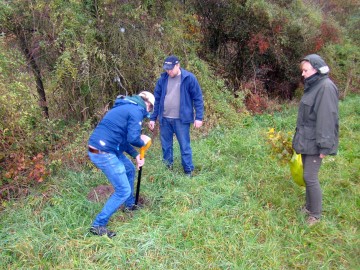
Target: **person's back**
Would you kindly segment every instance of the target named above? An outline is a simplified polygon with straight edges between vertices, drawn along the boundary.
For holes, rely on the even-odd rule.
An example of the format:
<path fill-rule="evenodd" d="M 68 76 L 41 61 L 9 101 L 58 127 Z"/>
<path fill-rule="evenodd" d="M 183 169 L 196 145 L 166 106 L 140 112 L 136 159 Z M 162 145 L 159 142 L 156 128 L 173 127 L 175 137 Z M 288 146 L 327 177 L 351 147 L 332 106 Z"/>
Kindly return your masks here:
<path fill-rule="evenodd" d="M 146 110 L 144 108 L 133 102 L 124 98 L 125 99 L 117 99 L 113 108 L 106 114 L 98 125 L 94 130 L 89 140 L 89 145 L 105 152 L 115 153 L 124 151 L 125 147 L 129 143 L 137 147 L 141 147 L 143 143 L 139 138 L 143 119 L 147 114 Z"/>

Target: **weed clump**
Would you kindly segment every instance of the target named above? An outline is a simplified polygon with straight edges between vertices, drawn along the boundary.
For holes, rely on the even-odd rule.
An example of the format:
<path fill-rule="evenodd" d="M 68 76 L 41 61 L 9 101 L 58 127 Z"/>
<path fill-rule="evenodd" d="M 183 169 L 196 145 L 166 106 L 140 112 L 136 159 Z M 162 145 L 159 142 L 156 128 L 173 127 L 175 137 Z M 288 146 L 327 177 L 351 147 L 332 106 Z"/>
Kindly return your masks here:
<path fill-rule="evenodd" d="M 292 141 L 293 133 L 291 132 L 275 131 L 275 128 L 270 128 L 268 132 L 267 133 L 267 142 L 270 147 L 270 157 L 277 160 L 281 165 L 284 165 L 290 162 L 291 159 L 294 151 L 292 147 Z"/>

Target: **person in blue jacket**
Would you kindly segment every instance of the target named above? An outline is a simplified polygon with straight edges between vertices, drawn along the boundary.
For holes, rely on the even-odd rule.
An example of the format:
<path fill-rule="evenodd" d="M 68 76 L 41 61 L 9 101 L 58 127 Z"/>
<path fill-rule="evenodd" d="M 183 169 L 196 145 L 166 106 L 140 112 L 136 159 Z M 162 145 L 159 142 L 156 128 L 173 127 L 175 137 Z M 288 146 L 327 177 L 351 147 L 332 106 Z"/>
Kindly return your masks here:
<path fill-rule="evenodd" d="M 173 165 L 173 135 L 175 134 L 179 144 L 181 153 L 181 160 L 184 172 L 187 176 L 191 177 L 194 167 L 192 157 L 192 151 L 190 141 L 190 124 L 193 123 L 194 128 L 200 128 L 203 123 L 203 119 L 204 105 L 202 91 L 198 82 L 194 74 L 180 67 L 180 62 L 177 56 L 171 55 L 164 60 L 163 68 L 166 72 L 162 73 L 156 84 L 154 92 L 155 99 L 154 110 L 150 118 L 149 126 L 150 130 L 154 129 L 156 120 L 159 119 L 161 141 L 163 156 L 163 160 L 167 167 L 171 169 Z"/>
<path fill-rule="evenodd" d="M 111 238 L 117 234 L 107 229 L 107 225 L 111 216 L 123 204 L 128 210 L 135 210 L 133 191 L 134 189 L 135 167 L 131 161 L 125 156 L 124 152 L 136 159 L 137 169 L 144 165 L 145 159 L 140 159 L 140 155 L 134 147 L 140 148 L 146 145 L 151 139 L 147 136 L 141 134 L 142 124 L 143 120 L 148 117 L 154 106 L 154 96 L 150 92 L 144 91 L 138 95 L 130 96 L 119 96 L 116 100 L 113 107 L 106 114 L 94 130 L 91 135 L 88 142 L 88 154 L 90 159 L 106 176 L 114 188 L 114 192 L 109 198 L 102 209 L 93 222 L 90 232 L 96 235 L 106 235 Z"/>

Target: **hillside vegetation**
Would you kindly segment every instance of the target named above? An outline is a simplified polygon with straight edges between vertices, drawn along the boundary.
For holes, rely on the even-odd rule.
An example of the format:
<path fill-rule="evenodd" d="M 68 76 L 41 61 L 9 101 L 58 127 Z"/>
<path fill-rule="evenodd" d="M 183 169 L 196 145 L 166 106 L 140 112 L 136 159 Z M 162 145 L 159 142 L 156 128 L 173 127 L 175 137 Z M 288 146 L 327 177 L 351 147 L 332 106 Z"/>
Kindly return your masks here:
<path fill-rule="evenodd" d="M 173 0 L 97 1 L 93 0 L 51 1 L 0 0 L 0 192 L 0 269 L 317 269 L 355 269 L 359 264 L 359 180 L 360 156 L 359 142 L 360 30 L 359 2 L 351 0 L 264 1 L 260 0 L 200 0 L 178 1 Z M 162 61 L 168 54 L 176 54 L 181 60 L 181 65 L 196 75 L 203 90 L 205 106 L 204 126 L 198 131 L 191 131 L 196 169 L 193 179 L 182 178 L 179 163 L 171 174 L 163 168 L 157 130 L 151 135 L 154 142 L 144 167 L 142 192 L 145 208 L 133 215 L 118 212 L 109 226 L 119 233 L 113 240 L 88 236 L 88 226 L 104 202 L 90 202 L 86 196 L 96 187 L 108 184 L 107 179 L 88 160 L 86 150 L 89 134 L 119 94 L 135 94 L 142 90 L 152 90 L 162 70 Z M 339 155 L 326 161 L 320 173 L 324 195 L 324 221 L 313 228 L 306 227 L 303 217 L 296 212 L 303 202 L 304 190 L 293 183 L 287 167 L 280 164 L 268 145 L 268 130 L 272 128 L 290 135 L 295 125 L 297 102 L 303 91 L 298 65 L 300 58 L 309 53 L 321 54 L 331 68 L 331 77 L 340 89 L 341 134 Z"/>
<path fill-rule="evenodd" d="M 265 1 L 261 0 L 241 1 L 194 0 L 188 1 L 156 0 L 138 1 L 61 1 L 39 1 L 5 0 L 0 2 L 0 99 L 1 103 L 0 142 L 0 199 L 8 199 L 26 192 L 27 187 L 42 181 L 62 167 L 79 169 L 87 162 L 82 153 L 89 133 L 112 104 L 115 97 L 120 94 L 133 94 L 143 90 L 152 90 L 157 79 L 162 71 L 161 64 L 166 55 L 175 54 L 181 58 L 181 66 L 196 74 L 204 92 L 205 104 L 205 133 L 217 126 L 232 126 L 237 113 L 267 113 L 279 109 L 278 101 L 282 103 L 295 99 L 301 95 L 300 74 L 298 70 L 299 59 L 309 53 L 320 53 L 330 65 L 332 78 L 339 87 L 342 99 L 352 92 L 358 92 L 360 73 L 358 64 L 360 57 L 358 27 L 360 22 L 358 1 Z"/>

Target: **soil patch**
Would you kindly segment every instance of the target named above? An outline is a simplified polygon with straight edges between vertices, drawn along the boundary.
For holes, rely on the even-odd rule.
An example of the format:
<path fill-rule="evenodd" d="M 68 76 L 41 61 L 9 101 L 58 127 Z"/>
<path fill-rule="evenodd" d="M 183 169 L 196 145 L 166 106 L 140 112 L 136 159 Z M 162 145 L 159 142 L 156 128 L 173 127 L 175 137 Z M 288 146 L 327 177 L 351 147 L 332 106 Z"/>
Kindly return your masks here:
<path fill-rule="evenodd" d="M 109 197 L 114 191 L 113 187 L 110 185 L 100 185 L 92 190 L 88 193 L 87 198 L 89 201 L 96 202 L 102 202 L 106 201 Z"/>
<path fill-rule="evenodd" d="M 87 196 L 87 199 L 92 202 L 105 202 L 114 191 L 114 188 L 111 186 L 113 185 L 101 185 L 96 187 L 89 192 Z M 147 205 L 149 204 L 148 200 L 144 197 L 143 196 L 139 196 L 138 205 L 142 206 Z"/>

